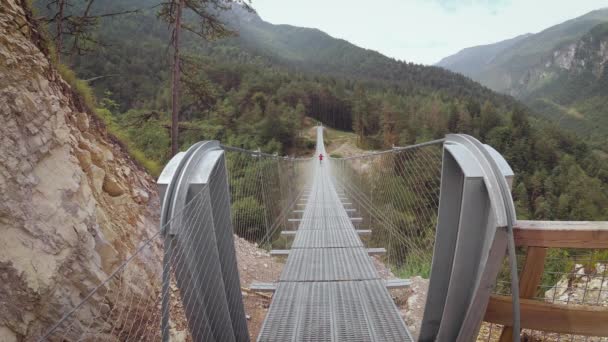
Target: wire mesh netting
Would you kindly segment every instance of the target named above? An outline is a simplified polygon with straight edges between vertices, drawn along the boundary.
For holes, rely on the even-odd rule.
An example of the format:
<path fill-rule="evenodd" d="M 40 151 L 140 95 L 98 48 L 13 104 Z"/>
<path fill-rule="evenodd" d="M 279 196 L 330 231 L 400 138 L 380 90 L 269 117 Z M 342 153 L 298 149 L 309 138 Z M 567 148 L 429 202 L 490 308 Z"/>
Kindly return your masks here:
<path fill-rule="evenodd" d="M 344 191 L 346 203 L 352 203 L 356 214 L 362 218 L 360 229 L 371 229 L 371 235 L 368 242 L 369 247 L 381 247 L 386 249 L 386 255 L 376 257 L 384 266 L 389 268 L 393 275 L 400 278 L 407 278 L 417 275 L 428 278 L 431 265 L 438 207 L 441 172 L 442 144 L 438 143 L 395 149 L 388 151 L 347 158 L 331 158 L 332 174 L 335 184 Z"/>
<path fill-rule="evenodd" d="M 263 261 L 249 260 L 241 260 L 242 263 L 249 262 L 263 262 L 262 268 L 252 265 L 246 269 L 256 270 L 251 280 L 266 282 L 276 281 L 280 274 L 285 258 L 270 257 L 269 252 L 274 249 L 288 249 L 293 240 L 281 235 L 281 231 L 285 230 L 293 224 L 288 219 L 298 218 L 297 209 L 297 201 L 302 197 L 305 185 L 310 181 L 312 169 L 312 158 L 297 158 L 281 157 L 227 147 L 226 152 L 228 164 L 228 173 L 231 195 L 232 220 L 235 234 L 260 248 L 261 256 L 265 257 Z"/>
<path fill-rule="evenodd" d="M 159 340 L 161 336 L 161 318 L 163 254 L 163 239 L 160 232 L 142 243 L 129 258 L 100 284 L 87 284 L 86 275 L 83 274 L 83 287 L 81 292 L 74 294 L 73 308 L 65 307 L 66 314 L 61 321 L 57 322 L 42 339 L 53 341 L 98 341 Z M 186 228 L 197 224 L 196 219 L 209 215 L 208 200 L 203 194 L 204 188 L 185 206 L 184 211 L 189 211 L 192 215 L 188 220 L 179 222 Z M 171 309 L 174 326 L 186 325 L 186 321 L 182 305 L 178 299 L 180 294 L 173 277 L 170 285 Z M 172 264 L 178 262 L 188 253 L 194 252 L 181 250 L 169 256 Z M 176 216 L 168 225 L 177 223 L 181 216 Z"/>
<path fill-rule="evenodd" d="M 546 303 L 570 305 L 574 307 L 582 305 L 597 307 L 608 307 L 608 249 L 589 249 L 547 248 L 543 272 L 540 284 L 536 289 L 535 294 L 531 299 L 537 300 Z M 608 337 L 587 336 L 523 329 L 521 335 L 523 341 L 608 341 Z M 502 333 L 502 326 L 483 322 L 477 341 L 499 341 Z M 495 293 L 501 295 L 511 295 L 507 263 L 506 261 L 496 283 Z M 518 248 L 517 258 L 518 262 L 518 270 L 521 275 L 526 256 L 526 248 Z"/>

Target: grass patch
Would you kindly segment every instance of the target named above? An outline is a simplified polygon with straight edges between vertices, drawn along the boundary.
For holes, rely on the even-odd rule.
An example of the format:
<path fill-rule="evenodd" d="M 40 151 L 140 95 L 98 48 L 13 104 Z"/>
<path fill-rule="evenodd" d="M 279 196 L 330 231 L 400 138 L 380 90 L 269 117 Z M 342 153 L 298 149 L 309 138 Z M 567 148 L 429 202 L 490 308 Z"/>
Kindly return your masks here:
<path fill-rule="evenodd" d="M 92 110 L 96 107 L 96 102 L 94 94 L 92 89 L 87 82 L 79 79 L 77 77 L 73 70 L 63 64 L 57 64 L 56 67 L 59 73 L 64 80 L 70 85 L 74 92 L 81 96 L 85 106 Z"/>
<path fill-rule="evenodd" d="M 341 140 L 339 141 L 356 139 L 356 134 L 352 132 L 344 131 L 339 130 L 327 127 L 324 127 L 324 137 L 326 137 L 332 140 Z"/>
<path fill-rule="evenodd" d="M 152 176 L 157 177 L 159 176 L 162 169 L 161 165 L 157 161 L 147 158 L 143 152 L 134 146 L 130 141 L 126 132 L 115 122 L 114 117 L 110 111 L 104 108 L 97 108 L 95 111 L 96 116 L 101 119 L 109 133 L 122 142 L 126 149 L 128 154 L 138 163 L 148 171 Z"/>
<path fill-rule="evenodd" d="M 419 276 L 426 279 L 429 279 L 431 270 L 432 254 L 427 257 L 421 256 L 419 257 L 411 255 L 406 258 L 406 262 L 397 267 L 397 266 L 391 267 L 391 270 L 396 277 L 402 279 L 406 279 L 410 278 L 414 276 Z"/>
<path fill-rule="evenodd" d="M 140 165 L 146 169 L 149 173 L 155 177 L 159 176 L 162 169 L 159 163 L 146 157 L 142 151 L 133 146 L 127 134 L 115 121 L 111 112 L 104 108 L 96 108 L 97 102 L 92 89 L 86 81 L 80 80 L 72 70 L 64 64 L 56 64 L 57 69 L 62 78 L 70 85 L 73 91 L 81 97 L 84 104 L 90 111 L 104 123 L 108 132 L 119 140 L 125 148 L 127 153 Z"/>

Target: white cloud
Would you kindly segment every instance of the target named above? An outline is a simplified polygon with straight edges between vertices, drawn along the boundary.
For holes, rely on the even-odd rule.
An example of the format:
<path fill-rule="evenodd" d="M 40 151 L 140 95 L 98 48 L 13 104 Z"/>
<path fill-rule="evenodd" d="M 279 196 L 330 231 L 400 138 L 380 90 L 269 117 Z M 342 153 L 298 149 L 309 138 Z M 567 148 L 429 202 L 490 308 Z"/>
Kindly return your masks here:
<path fill-rule="evenodd" d="M 576 17 L 595 9 L 608 6 L 608 0 L 378 0 L 372 1 L 350 0 L 254 0 L 253 4 L 262 18 L 272 23 L 318 28 L 335 37 L 342 38 L 362 47 L 369 48 L 398 59 L 427 64 L 435 63 L 444 57 L 467 47 L 496 42 L 529 32 L 538 32 L 548 27 Z"/>

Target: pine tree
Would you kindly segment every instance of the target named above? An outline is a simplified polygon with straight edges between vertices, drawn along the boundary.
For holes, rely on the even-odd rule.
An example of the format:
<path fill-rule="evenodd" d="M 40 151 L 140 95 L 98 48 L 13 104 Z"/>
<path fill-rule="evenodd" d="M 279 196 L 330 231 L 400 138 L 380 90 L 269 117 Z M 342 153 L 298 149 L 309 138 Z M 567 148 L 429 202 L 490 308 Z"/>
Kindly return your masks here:
<path fill-rule="evenodd" d="M 489 131 L 496 126 L 500 125 L 501 121 L 500 117 L 497 112 L 496 109 L 492 103 L 488 101 L 486 101 L 483 106 L 481 110 L 479 121 L 479 135 L 482 139 L 485 138 Z"/>
<path fill-rule="evenodd" d="M 95 39 L 92 33 L 97 26 L 99 19 L 109 17 L 138 12 L 138 9 L 110 12 L 97 14 L 93 14 L 93 5 L 96 0 L 47 0 L 45 5 L 50 15 L 37 19 L 50 24 L 54 24 L 55 57 L 57 62 L 61 62 L 61 57 L 65 52 L 65 36 L 71 37 L 71 46 L 68 51 L 72 54 L 81 54 L 91 51 L 92 46 L 101 43 Z"/>
<path fill-rule="evenodd" d="M 252 10 L 247 3 L 237 0 L 170 0 L 162 5 L 158 15 L 162 19 L 168 23 L 172 30 L 171 41 L 173 49 L 173 61 L 171 69 L 172 79 L 171 137 L 171 155 L 175 155 L 179 149 L 178 137 L 179 133 L 178 129 L 180 108 L 180 78 L 181 74 L 180 63 L 180 42 L 182 30 L 186 30 L 195 34 L 205 39 L 215 39 L 227 36 L 233 34 L 224 24 L 219 17 L 222 12 L 231 9 L 233 4 L 241 5 L 248 10 Z M 185 9 L 193 13 L 198 20 L 194 25 L 183 20 L 183 13 Z"/>
<path fill-rule="evenodd" d="M 460 118 L 460 114 L 458 110 L 458 107 L 452 102 L 450 105 L 449 109 L 448 126 L 448 131 L 453 133 L 457 133 L 458 131 Z"/>

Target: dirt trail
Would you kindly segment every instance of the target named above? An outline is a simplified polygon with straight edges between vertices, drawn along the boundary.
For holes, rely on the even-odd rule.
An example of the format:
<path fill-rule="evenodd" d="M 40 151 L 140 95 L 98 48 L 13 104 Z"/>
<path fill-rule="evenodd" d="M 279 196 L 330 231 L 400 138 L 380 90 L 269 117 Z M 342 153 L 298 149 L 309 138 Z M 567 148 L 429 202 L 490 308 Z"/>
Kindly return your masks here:
<path fill-rule="evenodd" d="M 256 340 L 268 310 L 271 299 L 271 294 L 253 292 L 248 290 L 252 282 L 256 281 L 261 282 L 269 282 L 278 278 L 284 265 L 279 258 L 274 258 L 265 250 L 258 248 L 257 244 L 249 242 L 242 238 L 235 236 L 235 243 L 239 273 L 241 281 L 243 300 L 245 307 L 250 338 L 254 341 Z"/>

